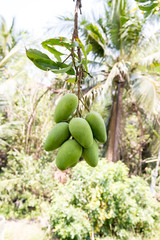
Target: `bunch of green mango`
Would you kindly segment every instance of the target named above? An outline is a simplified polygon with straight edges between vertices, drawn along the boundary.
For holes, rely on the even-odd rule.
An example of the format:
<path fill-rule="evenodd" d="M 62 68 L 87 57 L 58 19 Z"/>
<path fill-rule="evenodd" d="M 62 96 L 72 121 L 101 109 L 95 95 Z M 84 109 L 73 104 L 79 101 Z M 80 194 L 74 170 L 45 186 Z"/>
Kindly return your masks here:
<path fill-rule="evenodd" d="M 45 141 L 44 146 L 45 151 L 51 151 L 59 148 L 56 159 L 56 164 L 58 168 L 62 171 L 75 166 L 78 162 L 82 156 L 90 166 L 95 167 L 98 163 L 98 146 L 97 141 L 104 143 L 107 139 L 105 125 L 101 115 L 94 111 L 87 114 L 85 118 L 75 117 L 72 118 L 73 113 L 74 113 L 78 106 L 78 97 L 74 94 L 70 93 L 63 96 L 59 101 L 55 109 L 54 115 L 54 119 L 56 124 L 49 133 Z"/>

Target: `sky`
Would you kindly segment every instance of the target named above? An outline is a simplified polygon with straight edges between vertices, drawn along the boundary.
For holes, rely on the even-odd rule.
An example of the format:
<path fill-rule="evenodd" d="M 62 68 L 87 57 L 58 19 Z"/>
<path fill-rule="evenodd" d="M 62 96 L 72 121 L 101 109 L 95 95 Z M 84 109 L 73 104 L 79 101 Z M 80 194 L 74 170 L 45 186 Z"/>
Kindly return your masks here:
<path fill-rule="evenodd" d="M 75 8 L 75 2 L 72 1 L 74 0 L 26 0 L 28 1 L 20 0 L 2 0 L 0 10 L 0 15 L 2 15 L 5 19 L 9 28 L 9 25 L 10 27 L 13 17 L 15 17 L 15 23 L 16 29 L 21 30 L 26 30 L 30 32 L 38 32 L 44 28 L 51 25 L 52 23 L 55 24 L 56 20 L 57 22 L 56 16 L 65 15 L 70 12 L 73 13 Z M 97 11 L 101 4 L 102 7 L 102 0 L 82 0 L 82 14 L 84 14 L 89 13 L 95 9 Z"/>

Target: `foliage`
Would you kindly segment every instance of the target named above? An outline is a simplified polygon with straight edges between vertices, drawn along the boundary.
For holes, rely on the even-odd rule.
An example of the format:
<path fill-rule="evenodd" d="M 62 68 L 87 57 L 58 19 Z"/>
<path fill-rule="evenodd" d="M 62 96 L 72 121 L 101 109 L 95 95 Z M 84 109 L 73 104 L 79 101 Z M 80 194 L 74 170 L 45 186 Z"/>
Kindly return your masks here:
<path fill-rule="evenodd" d="M 151 15 L 152 14 L 157 14 L 159 13 L 159 9 L 160 5 L 159 1 L 151 0 L 136 0 L 136 1 L 138 5 L 139 9 L 145 13 L 145 17 L 147 17 Z"/>
<path fill-rule="evenodd" d="M 55 183 L 52 172 L 54 168 L 53 164 L 49 162 L 46 164 L 47 158 L 43 158 L 38 161 L 32 158 L 32 156 L 28 156 L 23 153 L 9 151 L 8 156 L 8 163 L 7 167 L 3 169 L 4 172 L 0 174 L 1 179 L 0 186 L 0 214 L 4 214 L 8 218 L 23 218 L 27 216 L 31 218 L 43 213 L 46 209 L 43 209 L 44 205 L 44 201 L 46 201 L 46 205 L 50 198 L 50 194 L 51 190 L 55 187 Z"/>
<path fill-rule="evenodd" d="M 118 237 L 118 239 L 128 239 L 129 231 L 146 235 L 152 232 L 154 226 L 158 221 L 160 210 L 159 204 L 151 196 L 148 185 L 146 183 L 142 178 L 133 176 L 128 179 L 128 169 L 122 162 L 112 163 L 108 164 L 105 159 L 101 160 L 96 168 L 88 167 L 85 162 L 82 162 L 72 170 L 71 180 L 70 178 L 66 184 L 60 187 L 58 191 L 52 197 L 52 207 L 50 213 L 51 217 L 50 219 L 52 231 L 52 240 L 56 237 L 60 239 L 75 239 L 77 234 L 80 239 L 90 239 L 93 229 L 95 237 L 104 237 L 111 236 L 112 234 Z"/>
<path fill-rule="evenodd" d="M 66 73 L 70 75 L 76 75 L 74 68 L 76 70 L 78 66 L 83 65 L 84 69 L 88 72 L 87 65 L 87 48 L 86 51 L 84 46 L 78 37 L 75 37 L 74 41 L 72 41 L 68 39 L 63 37 L 58 37 L 60 38 L 56 38 L 48 39 L 43 42 L 42 43 L 42 47 L 50 52 L 50 54 L 55 58 L 55 62 L 47 55 L 38 50 L 34 49 L 30 49 L 26 50 L 26 54 L 29 59 L 39 68 L 42 70 L 47 71 L 51 71 L 56 74 L 61 73 Z M 80 61 L 82 62 L 77 61 L 79 60 L 78 55 L 74 53 L 74 55 L 72 52 L 75 47 L 79 47 L 81 48 L 84 55 L 82 60 Z M 61 47 L 63 52 L 56 50 L 55 46 Z M 71 59 L 69 64 L 64 63 L 69 59 Z M 61 57 L 65 54 L 65 57 L 62 61 Z M 75 56 L 74 63 L 72 60 Z"/>

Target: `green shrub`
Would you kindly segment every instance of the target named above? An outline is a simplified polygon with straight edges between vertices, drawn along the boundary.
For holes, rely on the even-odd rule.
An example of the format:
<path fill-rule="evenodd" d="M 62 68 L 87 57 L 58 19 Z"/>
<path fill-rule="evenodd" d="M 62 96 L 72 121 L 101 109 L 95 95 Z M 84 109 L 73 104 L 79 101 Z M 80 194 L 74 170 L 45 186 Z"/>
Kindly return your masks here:
<path fill-rule="evenodd" d="M 50 221 L 53 234 L 51 239 L 55 239 L 55 236 L 61 239 L 75 239 L 77 235 L 81 239 L 90 239 L 93 230 L 96 238 L 104 238 L 108 236 L 115 236 L 119 239 L 129 239 L 129 233 L 130 231 L 136 234 L 140 234 L 144 236 L 152 232 L 154 226 L 158 221 L 158 217 L 160 213 L 160 208 L 158 203 L 151 196 L 148 185 L 142 178 L 133 176 L 129 179 L 128 174 L 128 169 L 122 162 L 112 163 L 107 163 L 106 160 L 101 160 L 96 168 L 89 167 L 84 161 L 80 163 L 72 170 L 71 179 L 68 180 L 66 184 L 59 187 L 58 191 L 53 195 Z"/>
<path fill-rule="evenodd" d="M 6 218 L 14 218 L 27 217 L 31 218 L 37 215 L 42 214 L 43 209 L 41 209 L 42 204 L 44 207 L 44 202 L 49 202 L 50 196 L 50 191 L 55 188 L 55 182 L 53 176 L 54 164 L 44 159 L 35 160 L 32 156 L 25 155 L 24 153 L 14 152 L 8 152 L 8 162 L 7 167 L 5 167 L 0 175 L 0 214 L 4 214 Z"/>

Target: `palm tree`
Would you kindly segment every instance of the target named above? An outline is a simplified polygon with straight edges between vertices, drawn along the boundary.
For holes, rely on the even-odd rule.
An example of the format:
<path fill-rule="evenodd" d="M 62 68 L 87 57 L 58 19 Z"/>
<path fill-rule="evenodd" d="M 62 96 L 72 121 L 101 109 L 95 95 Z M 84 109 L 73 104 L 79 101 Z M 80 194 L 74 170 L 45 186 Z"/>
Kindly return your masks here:
<path fill-rule="evenodd" d="M 108 129 L 108 147 L 106 156 L 109 161 L 116 161 L 120 159 L 120 150 L 119 146 L 121 135 L 121 124 L 122 110 L 124 91 L 128 91 L 133 93 L 139 104 L 143 104 L 148 112 L 155 111 L 155 101 L 157 104 L 157 90 L 158 86 L 153 82 L 156 81 L 156 75 L 154 80 L 147 73 L 142 75 L 142 71 L 146 68 L 142 67 L 142 62 L 144 50 L 149 45 L 144 37 L 144 30 L 146 22 L 146 19 L 132 11 L 133 7 L 129 5 L 129 1 L 125 0 L 114 0 L 112 1 L 107 1 L 106 5 L 105 18 L 101 17 L 94 24 L 86 20 L 82 22 L 81 29 L 85 38 L 86 44 L 90 43 L 92 46 L 92 52 L 97 59 L 103 63 L 109 71 L 109 75 L 102 89 L 106 92 L 110 86 L 112 98 L 112 104 Z M 135 56 L 141 54 L 141 62 L 139 59 L 135 60 Z M 133 78 L 133 73 L 137 76 Z M 152 59 L 150 64 L 153 64 Z"/>

